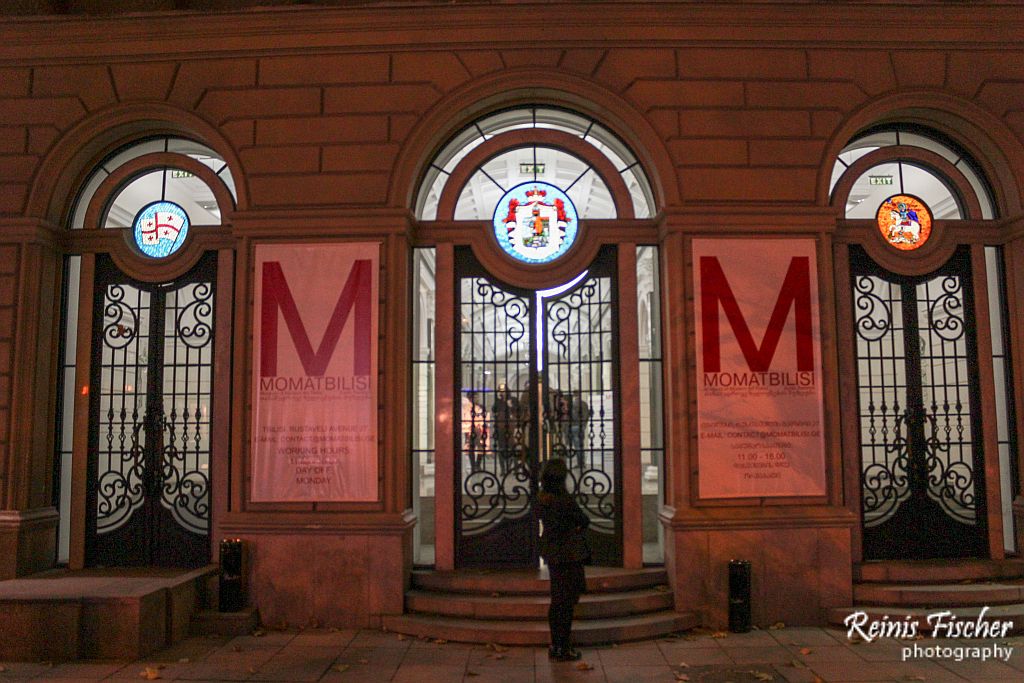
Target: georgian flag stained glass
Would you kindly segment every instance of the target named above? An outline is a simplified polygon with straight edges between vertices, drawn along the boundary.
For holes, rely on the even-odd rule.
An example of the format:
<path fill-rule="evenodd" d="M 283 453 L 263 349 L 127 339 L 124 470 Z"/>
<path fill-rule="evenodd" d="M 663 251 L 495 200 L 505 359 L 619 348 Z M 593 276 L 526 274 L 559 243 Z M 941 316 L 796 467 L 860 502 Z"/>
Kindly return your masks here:
<path fill-rule="evenodd" d="M 182 207 L 173 202 L 159 201 L 147 205 L 137 214 L 134 223 L 135 242 L 142 253 L 152 258 L 163 258 L 177 251 L 183 245 L 189 226 L 189 217 Z"/>

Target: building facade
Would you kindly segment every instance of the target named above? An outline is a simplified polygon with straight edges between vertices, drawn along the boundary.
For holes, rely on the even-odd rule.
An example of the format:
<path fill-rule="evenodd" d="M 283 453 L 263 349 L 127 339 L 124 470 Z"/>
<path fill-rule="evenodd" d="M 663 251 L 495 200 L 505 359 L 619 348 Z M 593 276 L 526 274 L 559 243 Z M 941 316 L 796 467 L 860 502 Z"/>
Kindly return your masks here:
<path fill-rule="evenodd" d="M 1024 280 L 1023 18 L 1014 3 L 921 3 L 402 3 L 248 7 L 243 3 L 131 3 L 117 16 L 85 3 L 13 3 L 0 27 L 0 579 L 57 566 L 199 566 L 216 562 L 221 538 L 245 539 L 251 599 L 269 624 L 373 625 L 401 612 L 413 565 L 448 570 L 537 567 L 536 524 L 528 501 L 544 459 L 566 457 L 577 497 L 589 514 L 595 564 L 629 569 L 665 564 L 677 610 L 698 612 L 709 625 L 725 621 L 728 561 L 752 561 L 754 623 L 823 624 L 831 608 L 852 606 L 855 571 L 868 562 L 962 558 L 996 563 L 1020 551 L 1019 451 Z"/>

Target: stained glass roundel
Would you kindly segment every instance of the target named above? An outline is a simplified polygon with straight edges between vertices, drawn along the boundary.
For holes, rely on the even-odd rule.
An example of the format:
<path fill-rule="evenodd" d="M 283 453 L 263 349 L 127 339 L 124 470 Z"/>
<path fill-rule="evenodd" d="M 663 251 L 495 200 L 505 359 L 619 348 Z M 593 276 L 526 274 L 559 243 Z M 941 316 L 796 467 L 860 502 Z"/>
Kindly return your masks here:
<path fill-rule="evenodd" d="M 576 238 L 578 219 L 575 207 L 566 194 L 556 186 L 542 182 L 527 182 L 516 186 L 506 192 L 499 201 L 494 213 L 493 226 L 495 236 L 502 249 L 512 257 L 525 263 L 540 264 L 551 262 L 563 256 L 573 244 Z"/>
<path fill-rule="evenodd" d="M 184 243 L 190 223 L 188 215 L 182 207 L 171 201 L 157 201 L 144 206 L 138 213 L 133 222 L 135 243 L 142 253 L 153 258 L 164 258 L 176 252 Z"/>
<path fill-rule="evenodd" d="M 932 221 L 931 212 L 922 200 L 910 195 L 902 194 L 891 196 L 882 203 L 877 212 L 877 225 L 883 236 L 890 245 L 897 249 L 907 251 L 919 248 L 927 241 L 931 233 Z"/>

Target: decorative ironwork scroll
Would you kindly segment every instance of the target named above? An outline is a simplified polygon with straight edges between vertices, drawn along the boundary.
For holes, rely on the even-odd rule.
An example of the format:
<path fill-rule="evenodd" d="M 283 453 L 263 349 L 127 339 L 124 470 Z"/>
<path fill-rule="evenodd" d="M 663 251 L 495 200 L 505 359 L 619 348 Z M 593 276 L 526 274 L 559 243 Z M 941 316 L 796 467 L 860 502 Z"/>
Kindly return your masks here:
<path fill-rule="evenodd" d="M 500 527 L 515 526 L 518 533 L 528 537 L 533 524 L 529 517 L 535 456 L 530 447 L 535 402 L 531 399 L 532 309 L 528 295 L 503 288 L 483 277 L 470 275 L 459 280 L 460 399 L 459 464 L 459 527 L 461 536 L 468 539 L 474 550 L 463 554 L 468 562 L 482 562 L 505 542 Z"/>
<path fill-rule="evenodd" d="M 87 561 L 100 565 L 158 565 L 199 566 L 209 560 L 210 478 L 210 437 L 213 372 L 213 255 L 206 255 L 194 269 L 174 283 L 156 284 L 137 282 L 127 277 L 106 256 L 97 257 L 90 417 L 89 480 L 88 484 Z"/>
<path fill-rule="evenodd" d="M 591 519 L 591 531 L 602 534 L 615 534 L 617 529 L 616 473 L 615 398 L 613 379 L 615 375 L 613 286 L 611 277 L 589 277 L 574 288 L 547 303 L 545 315 L 548 342 L 545 347 L 546 392 L 544 398 L 547 457 L 562 457 L 568 461 L 574 496 Z"/>
<path fill-rule="evenodd" d="M 982 446 L 975 432 L 978 396 L 975 341 L 964 319 L 972 305 L 968 254 L 963 248 L 940 271 L 916 278 L 893 275 L 871 262 L 859 247 L 851 250 L 860 415 L 861 479 L 865 558 L 872 559 L 892 557 L 959 557 L 985 553 Z"/>
<path fill-rule="evenodd" d="M 209 499 L 210 433 L 209 407 L 211 399 L 213 338 L 212 331 L 213 317 L 212 282 L 188 283 L 167 294 L 167 312 L 164 340 L 163 443 L 161 504 L 171 512 L 176 522 L 191 532 L 204 535 L 208 533 L 210 504 Z"/>

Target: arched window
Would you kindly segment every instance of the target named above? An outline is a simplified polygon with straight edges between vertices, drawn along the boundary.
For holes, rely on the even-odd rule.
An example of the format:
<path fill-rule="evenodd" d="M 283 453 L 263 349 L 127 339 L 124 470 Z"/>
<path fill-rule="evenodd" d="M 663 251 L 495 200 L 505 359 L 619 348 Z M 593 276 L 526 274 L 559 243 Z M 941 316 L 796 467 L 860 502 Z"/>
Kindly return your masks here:
<path fill-rule="evenodd" d="M 444 194 L 451 193 L 455 196 L 453 216 L 456 220 L 490 219 L 496 203 L 508 189 L 522 183 L 543 181 L 557 187 L 570 196 L 582 219 L 626 217 L 613 199 L 609 184 L 624 187 L 630 199 L 629 217 L 648 218 L 654 214 L 654 200 L 650 185 L 636 157 L 616 135 L 592 119 L 563 109 L 537 106 L 512 109 L 490 114 L 475 121 L 458 133 L 438 152 L 421 183 L 415 213 L 420 220 L 447 219 L 437 211 Z M 469 169 L 462 163 L 475 152 Z M 455 190 L 448 187 L 453 179 L 459 182 Z"/>
<path fill-rule="evenodd" d="M 889 124 L 864 130 L 846 145 L 834 163 L 830 188 L 832 203 L 840 213 L 836 234 L 837 250 L 838 278 L 840 331 L 851 343 L 838 345 L 845 376 L 855 378 L 856 399 L 841 406 L 847 421 L 856 427 L 856 452 L 846 455 L 858 458 L 860 502 L 863 559 L 987 557 L 993 545 L 1015 551 L 1011 504 L 1017 481 L 1008 321 L 1001 238 L 995 218 L 999 212 L 981 166 L 960 145 L 941 133 L 917 125 Z"/>
<path fill-rule="evenodd" d="M 434 563 L 431 510 L 446 508 L 456 521 L 451 544 L 453 556 L 435 559 L 442 566 L 527 566 L 536 560 L 528 501 L 520 495 L 545 459 L 562 457 L 572 464 L 573 490 L 590 516 L 596 563 L 615 566 L 627 555 L 661 563 L 663 553 L 655 517 L 664 489 L 660 326 L 655 195 L 638 157 L 620 137 L 590 116 L 545 104 L 491 112 L 465 125 L 442 145 L 424 171 L 414 206 L 419 228 L 413 280 L 417 289 L 413 319 L 414 433 L 413 443 L 414 505 L 420 520 L 415 533 L 415 562 Z M 454 460 L 432 461 L 435 432 L 446 429 L 459 452 Z M 434 386 L 451 396 L 452 420 L 435 424 Z M 648 518 L 642 526 L 624 522 L 623 499 Z M 639 420 L 622 423 L 620 406 L 639 405 Z M 456 490 L 434 500 L 434 481 L 454 482 Z M 635 337 L 627 352 L 619 352 L 618 335 Z M 636 476 L 622 476 L 624 466 Z"/>
<path fill-rule="evenodd" d="M 866 130 L 844 147 L 834 163 L 830 185 L 830 193 L 834 192 L 840 179 L 844 179 L 845 217 L 850 219 L 873 218 L 879 206 L 886 197 L 899 194 L 912 194 L 922 199 L 930 208 L 934 219 L 945 220 L 969 218 L 992 219 L 995 214 L 990 192 L 979 168 L 956 143 L 933 131 L 911 126 L 890 125 Z M 970 216 L 970 208 L 977 205 L 978 215 Z"/>
<path fill-rule="evenodd" d="M 236 199 L 234 179 L 223 157 L 202 143 L 165 135 L 134 142 L 108 154 L 89 172 L 68 214 L 65 268 L 54 500 L 60 514 L 58 561 L 77 565 L 158 564 L 198 567 L 210 559 L 211 465 L 214 455 L 226 449 L 226 443 L 214 430 L 214 396 L 227 378 L 214 365 L 214 355 L 226 351 L 227 338 L 215 338 L 218 297 L 218 264 L 230 234 L 225 224 Z M 86 519 L 84 535 L 73 536 L 71 519 Z M 89 426 L 84 434 L 74 428 L 86 420 Z M 79 354 L 80 337 L 91 353 Z M 87 473 L 76 481 L 71 472 Z"/>

